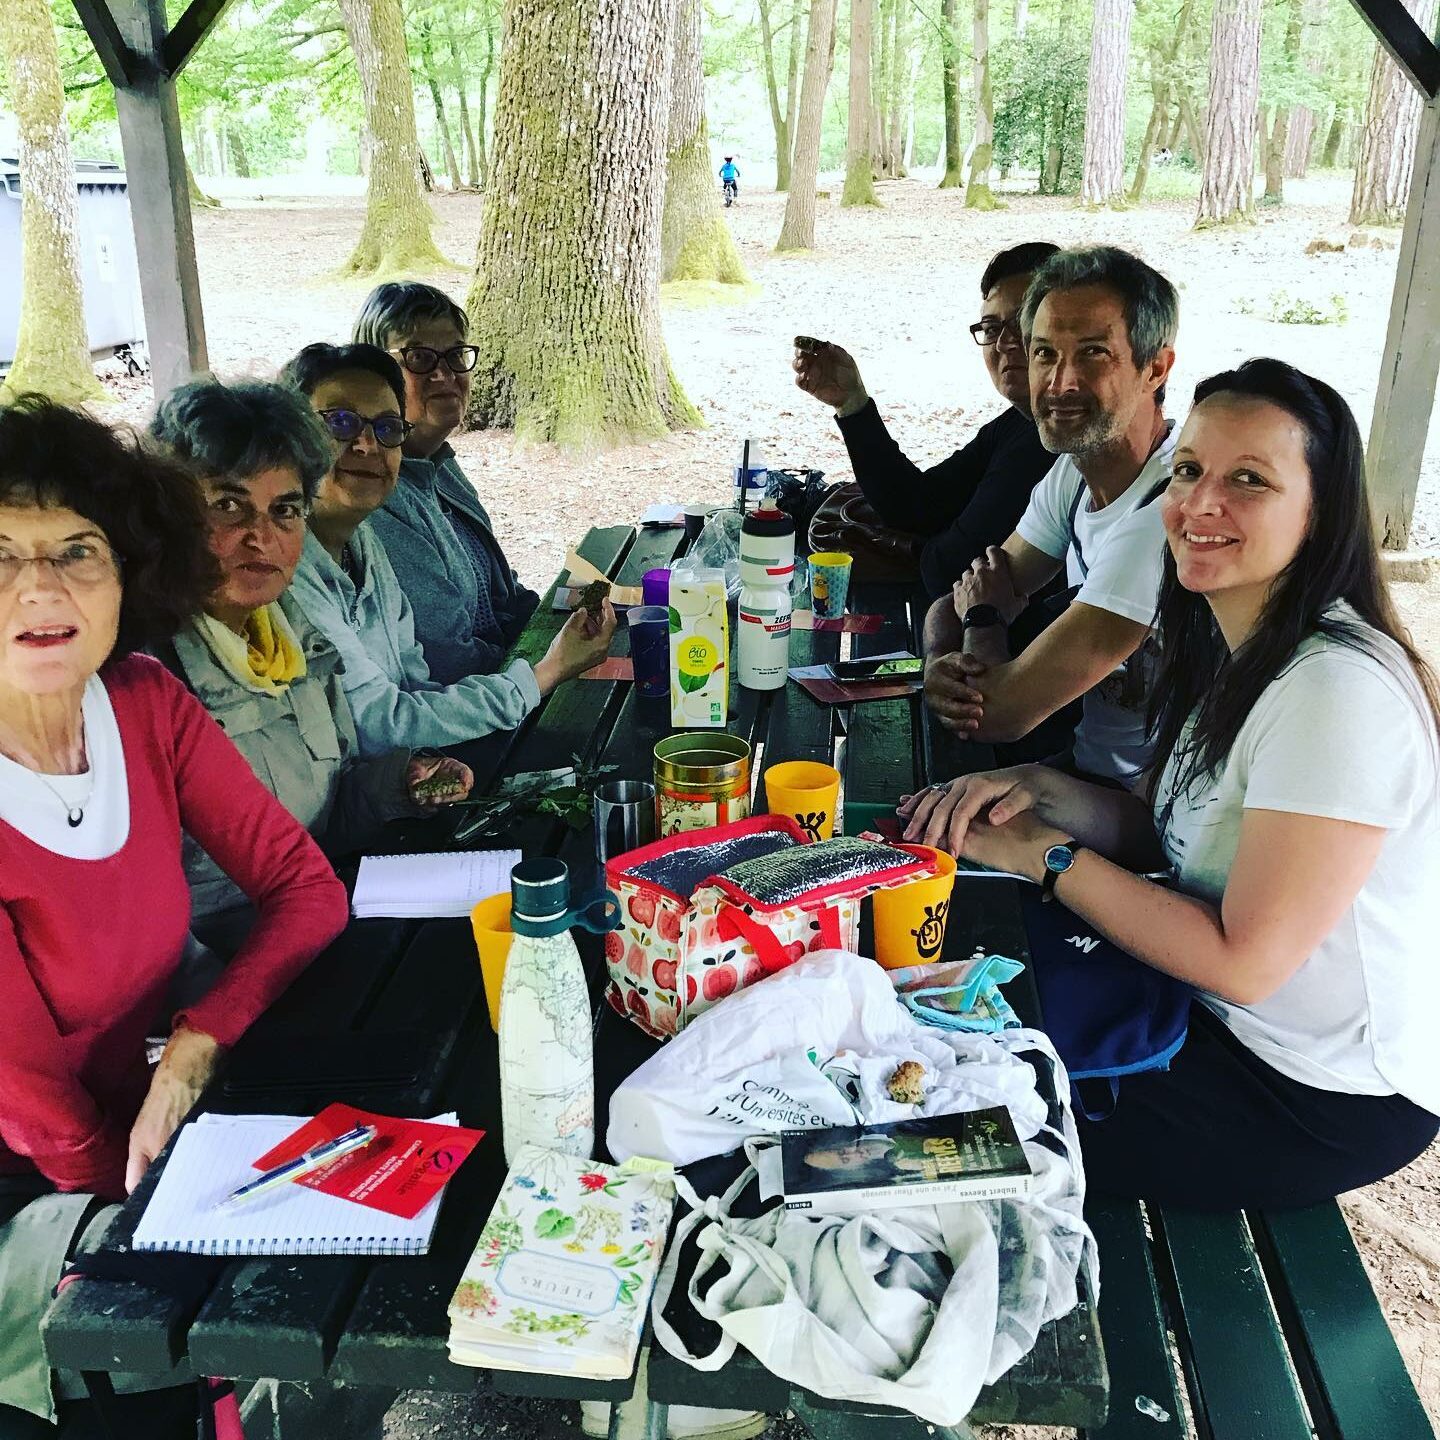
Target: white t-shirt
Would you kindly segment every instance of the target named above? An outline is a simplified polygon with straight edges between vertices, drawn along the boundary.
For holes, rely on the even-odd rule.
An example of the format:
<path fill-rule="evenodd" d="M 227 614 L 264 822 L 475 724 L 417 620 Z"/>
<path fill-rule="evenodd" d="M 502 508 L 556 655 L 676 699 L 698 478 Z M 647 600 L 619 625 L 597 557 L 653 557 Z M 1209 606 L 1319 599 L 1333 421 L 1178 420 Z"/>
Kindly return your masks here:
<path fill-rule="evenodd" d="M 1219 904 L 1237 851 L 1244 810 L 1259 809 L 1340 819 L 1386 829 L 1379 860 L 1350 908 L 1292 978 L 1267 1000 L 1249 1007 L 1201 996 L 1244 1044 L 1277 1071 L 1315 1088 L 1359 1094 L 1402 1094 L 1427 1110 L 1440 1114 L 1440 1047 L 1434 1031 L 1440 1012 L 1440 968 L 1435 959 L 1440 926 L 1440 785 L 1435 728 L 1414 671 L 1393 641 L 1365 627 L 1348 607 L 1331 612 L 1361 626 L 1366 651 L 1317 634 L 1303 642 L 1290 666 L 1260 695 L 1219 775 L 1176 799 L 1161 838 L 1183 891 Z M 1162 820 L 1174 786 L 1174 764 L 1162 775 L 1154 805 Z"/>
<path fill-rule="evenodd" d="M 130 816 L 127 771 L 118 727 L 109 694 L 99 676 L 91 676 L 81 700 L 88 770 L 80 775 L 45 775 L 42 780 L 36 773 L 5 756 L 0 756 L 0 820 L 55 854 L 78 860 L 105 859 L 119 851 L 128 837 Z M 73 828 L 68 824 L 67 808 L 71 806 L 83 808 L 83 821 Z"/>
<path fill-rule="evenodd" d="M 1101 510 L 1093 509 L 1093 497 L 1085 493 L 1077 510 L 1074 503 L 1085 482 L 1072 456 L 1062 456 L 1035 489 L 1016 530 L 1024 540 L 1055 559 L 1065 557 L 1070 584 L 1081 586 L 1075 600 L 1148 626 L 1154 617 L 1166 543 L 1157 501 L 1144 502 L 1170 474 L 1178 432 L 1173 424 L 1129 488 Z M 1129 783 L 1148 767 L 1152 748 L 1145 733 L 1150 674 L 1156 661 L 1153 642 L 1149 641 L 1083 698 L 1083 716 L 1075 737 L 1075 760 L 1084 772 Z M 1073 537 L 1069 517 L 1075 511 Z"/>

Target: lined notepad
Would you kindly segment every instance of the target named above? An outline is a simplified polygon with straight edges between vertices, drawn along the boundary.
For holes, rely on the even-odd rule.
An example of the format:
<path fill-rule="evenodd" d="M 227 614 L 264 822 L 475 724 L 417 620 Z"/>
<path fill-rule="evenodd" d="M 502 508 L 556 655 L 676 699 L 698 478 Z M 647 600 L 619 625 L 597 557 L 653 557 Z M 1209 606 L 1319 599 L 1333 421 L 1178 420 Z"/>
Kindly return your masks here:
<path fill-rule="evenodd" d="M 286 1185 L 229 1210 L 217 1210 L 218 1203 L 240 1185 L 257 1177 L 253 1162 L 289 1136 L 308 1118 L 264 1115 L 226 1116 L 207 1113 L 184 1126 L 133 1236 L 132 1248 L 138 1251 L 168 1251 L 231 1256 L 307 1255 L 418 1255 L 427 1253 L 443 1194 L 438 1194 L 410 1221 L 300 1185 Z M 457 1118 L 451 1114 L 434 1118 L 453 1125 Z"/>
<path fill-rule="evenodd" d="M 366 856 L 361 861 L 351 907 L 356 918 L 397 917 L 405 918 L 468 917 L 478 901 L 510 890 L 510 871 L 522 858 L 519 850 L 445 852 L 409 855 Z"/>

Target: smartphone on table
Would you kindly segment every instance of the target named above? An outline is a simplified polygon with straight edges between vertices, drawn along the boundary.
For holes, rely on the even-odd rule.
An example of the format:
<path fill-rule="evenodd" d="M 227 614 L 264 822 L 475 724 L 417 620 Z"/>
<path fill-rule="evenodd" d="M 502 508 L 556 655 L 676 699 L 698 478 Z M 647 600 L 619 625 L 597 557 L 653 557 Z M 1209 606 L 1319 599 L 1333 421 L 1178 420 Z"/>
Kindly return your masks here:
<path fill-rule="evenodd" d="M 916 656 L 899 656 L 860 658 L 832 662 L 828 667 L 831 678 L 840 683 L 872 682 L 910 680 L 924 676 L 924 661 Z"/>

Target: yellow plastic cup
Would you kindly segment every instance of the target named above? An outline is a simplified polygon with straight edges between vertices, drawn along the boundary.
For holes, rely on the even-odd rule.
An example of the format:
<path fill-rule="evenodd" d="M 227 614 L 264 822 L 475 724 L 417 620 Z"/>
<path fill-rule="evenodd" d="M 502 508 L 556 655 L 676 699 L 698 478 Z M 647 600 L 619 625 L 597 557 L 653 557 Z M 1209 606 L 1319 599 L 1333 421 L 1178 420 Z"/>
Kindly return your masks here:
<path fill-rule="evenodd" d="M 472 927 L 479 957 L 483 983 L 492 1029 L 498 1033 L 501 995 L 508 955 L 513 938 L 510 922 L 511 895 L 507 891 L 478 902 L 472 909 Z"/>
<path fill-rule="evenodd" d="M 793 816 L 812 841 L 829 839 L 834 832 L 841 777 L 837 769 L 827 764 L 807 761 L 790 761 L 770 766 L 764 773 L 768 814 Z"/>
<path fill-rule="evenodd" d="M 809 572 L 813 614 L 818 618 L 834 619 L 843 616 L 846 606 L 854 556 L 847 552 L 816 552 L 809 555 Z"/>
<path fill-rule="evenodd" d="M 948 853 L 924 846 L 906 844 L 903 848 L 924 859 L 932 859 L 938 863 L 939 873 L 933 876 L 920 876 L 896 886 L 875 891 L 873 897 L 873 912 L 875 957 L 882 968 L 893 969 L 937 962 L 941 955 L 956 871 L 956 861 Z"/>

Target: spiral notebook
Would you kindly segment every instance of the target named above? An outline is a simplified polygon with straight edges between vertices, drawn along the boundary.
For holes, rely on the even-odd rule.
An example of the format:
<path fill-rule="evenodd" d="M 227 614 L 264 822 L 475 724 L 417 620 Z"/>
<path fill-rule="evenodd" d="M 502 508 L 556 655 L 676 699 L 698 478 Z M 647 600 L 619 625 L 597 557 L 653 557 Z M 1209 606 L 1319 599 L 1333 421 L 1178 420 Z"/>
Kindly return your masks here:
<path fill-rule="evenodd" d="M 265 1115 L 226 1116 L 206 1113 L 183 1127 L 134 1234 L 131 1247 L 137 1251 L 167 1251 L 232 1256 L 311 1255 L 423 1255 L 428 1251 L 443 1192 L 409 1220 L 296 1184 L 285 1185 L 233 1209 L 217 1210 L 220 1200 L 257 1174 L 252 1163 L 291 1135 L 308 1118 Z M 439 1122 L 455 1124 L 454 1114 L 435 1117 Z"/>
<path fill-rule="evenodd" d="M 510 890 L 510 871 L 522 858 L 520 850 L 508 849 L 397 855 L 366 855 L 361 861 L 351 904 L 355 918 L 395 917 L 410 918 L 468 917 L 477 901 Z"/>

